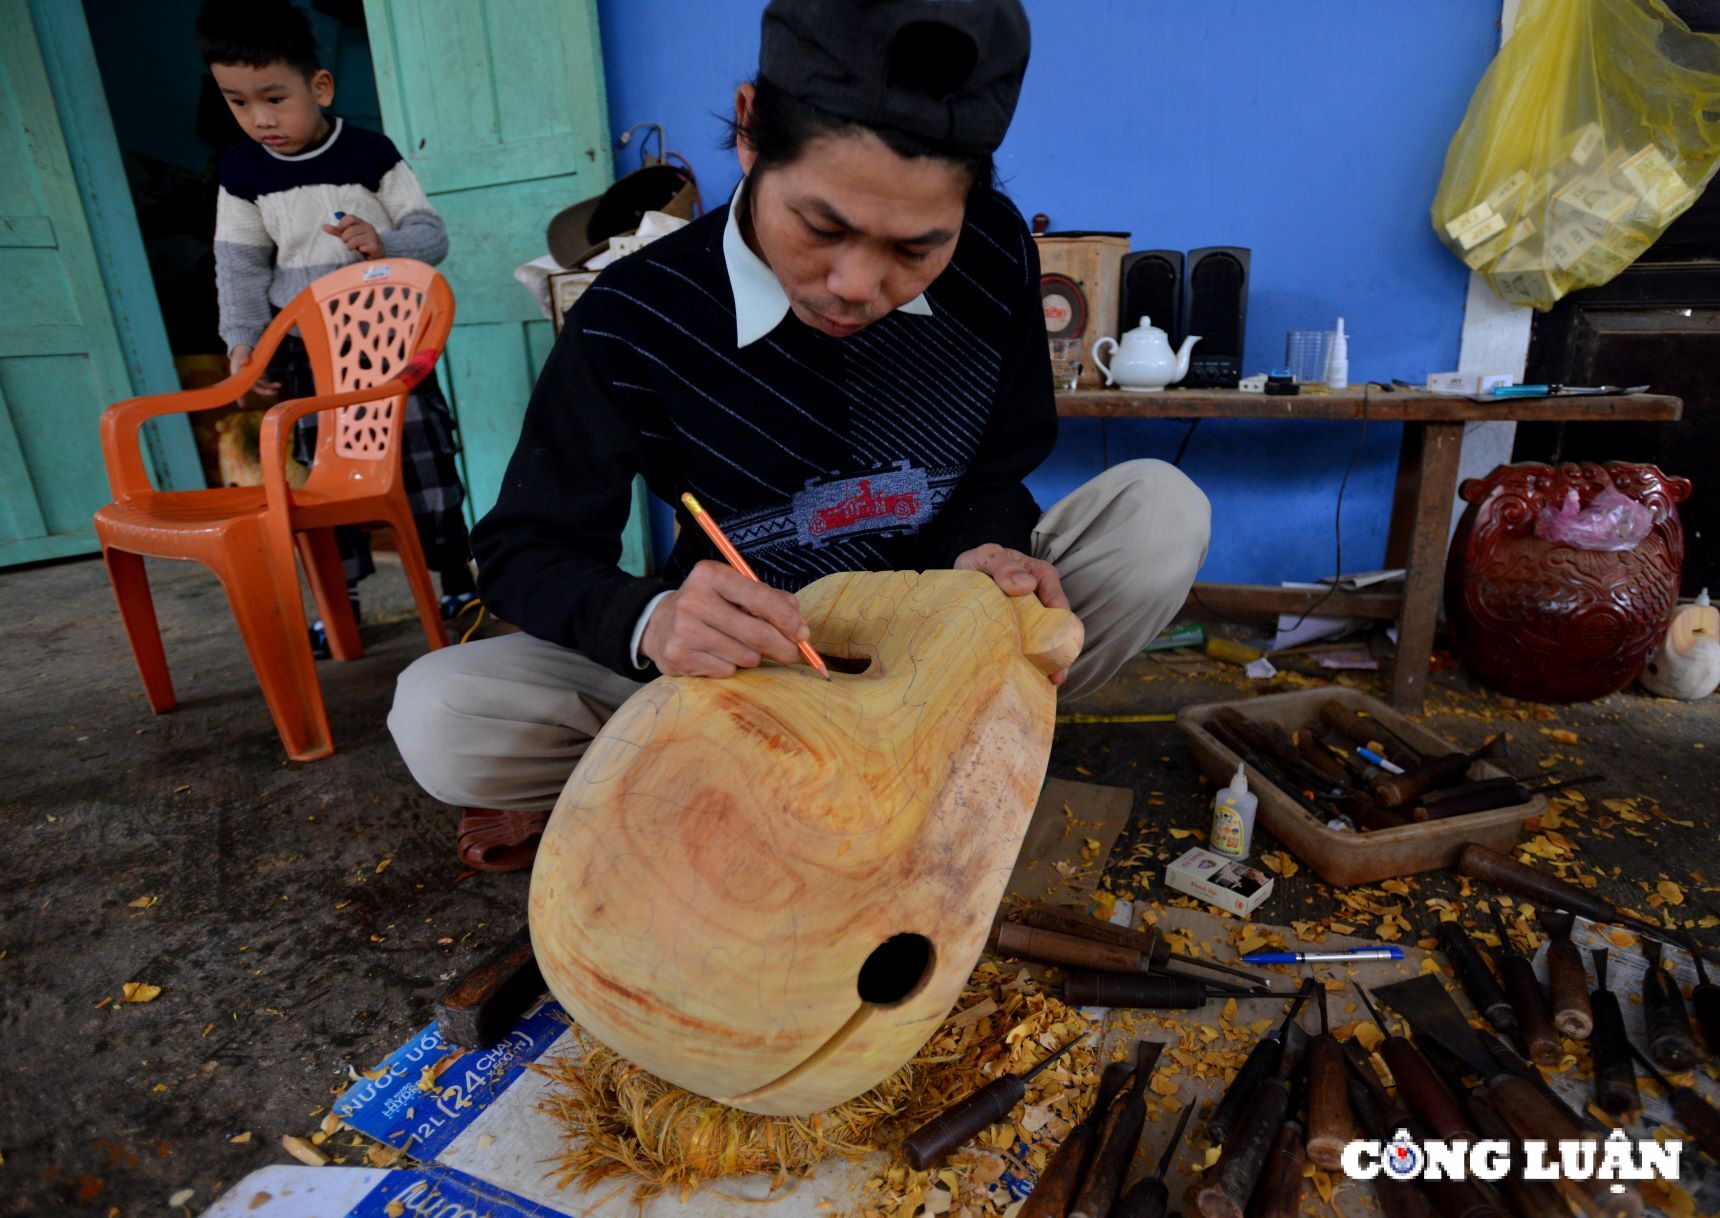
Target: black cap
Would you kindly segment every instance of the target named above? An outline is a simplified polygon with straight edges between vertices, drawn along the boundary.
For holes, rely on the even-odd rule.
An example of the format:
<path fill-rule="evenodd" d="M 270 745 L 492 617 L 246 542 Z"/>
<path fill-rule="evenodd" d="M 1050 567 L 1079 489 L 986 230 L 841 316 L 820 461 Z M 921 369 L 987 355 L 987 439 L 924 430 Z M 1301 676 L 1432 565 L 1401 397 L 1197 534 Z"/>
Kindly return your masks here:
<path fill-rule="evenodd" d="M 1020 0 L 770 0 L 763 16 L 759 69 L 762 77 L 801 100 L 836 117 L 914 135 L 968 154 L 991 153 L 1002 141 L 1016 107 L 1030 51 L 1030 26 Z"/>

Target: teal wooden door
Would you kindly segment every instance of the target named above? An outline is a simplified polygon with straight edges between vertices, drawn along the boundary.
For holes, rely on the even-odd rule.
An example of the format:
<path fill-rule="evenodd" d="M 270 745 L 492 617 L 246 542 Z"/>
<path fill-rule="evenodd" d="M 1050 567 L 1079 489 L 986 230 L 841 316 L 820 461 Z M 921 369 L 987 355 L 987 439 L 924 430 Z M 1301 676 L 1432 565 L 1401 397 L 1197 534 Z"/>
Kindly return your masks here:
<path fill-rule="evenodd" d="M 95 196 L 80 190 L 43 48 L 56 47 L 56 67 L 68 63 L 58 28 L 45 43 L 26 0 L 0 0 L 0 567 L 96 550 L 91 517 L 109 498 L 98 434 L 98 419 L 106 404 L 136 393 L 127 354 L 139 351 L 139 333 L 130 325 L 122 336 L 85 203 Z M 158 482 L 172 484 L 175 471 L 184 465 L 189 436 L 182 423 L 172 438 L 172 465 L 153 460 Z M 88 114 L 74 117 L 71 125 L 82 133 L 91 127 Z M 102 219 L 103 237 L 111 236 L 112 221 Z M 117 189 L 128 210 L 122 178 Z"/>
<path fill-rule="evenodd" d="M 595 0 L 364 0 L 385 128 L 417 174 L 448 227 L 451 251 L 441 267 L 456 294 L 456 322 L 443 363 L 443 380 L 458 419 L 469 500 L 474 518 L 492 507 L 534 382 L 553 341 L 552 325 L 511 275 L 514 267 L 544 254 L 546 223 L 562 208 L 600 191 L 611 182 L 612 165 Z M 643 487 L 635 485 L 633 518 L 625 534 L 623 566 L 642 573 L 648 553 Z"/>

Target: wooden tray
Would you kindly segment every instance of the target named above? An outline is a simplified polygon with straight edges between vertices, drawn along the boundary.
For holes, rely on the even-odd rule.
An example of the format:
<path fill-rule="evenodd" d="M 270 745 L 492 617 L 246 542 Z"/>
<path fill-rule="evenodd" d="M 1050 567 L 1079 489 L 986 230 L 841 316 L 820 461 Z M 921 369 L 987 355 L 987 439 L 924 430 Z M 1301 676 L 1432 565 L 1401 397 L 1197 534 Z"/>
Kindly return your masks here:
<path fill-rule="evenodd" d="M 1352 832 L 1334 830 L 1252 768 L 1247 769 L 1250 788 L 1259 798 L 1257 818 L 1297 857 L 1306 863 L 1327 883 L 1341 887 L 1453 866 L 1463 846 L 1473 842 L 1509 855 L 1526 820 L 1543 812 L 1547 801 L 1540 794 L 1519 805 L 1378 831 Z M 1437 754 L 1452 751 L 1452 744 L 1370 696 L 1345 687 L 1336 686 L 1191 706 L 1179 712 L 1178 723 L 1190 737 L 1195 758 L 1205 774 L 1221 787 L 1230 782 L 1240 759 L 1206 730 L 1204 725 L 1219 708 L 1228 706 L 1250 720 L 1274 723 L 1290 732 L 1317 724 L 1319 705 L 1329 699 L 1377 719 L 1421 752 Z M 1473 780 L 1507 775 L 1500 767 L 1483 760 L 1471 767 L 1468 777 Z"/>

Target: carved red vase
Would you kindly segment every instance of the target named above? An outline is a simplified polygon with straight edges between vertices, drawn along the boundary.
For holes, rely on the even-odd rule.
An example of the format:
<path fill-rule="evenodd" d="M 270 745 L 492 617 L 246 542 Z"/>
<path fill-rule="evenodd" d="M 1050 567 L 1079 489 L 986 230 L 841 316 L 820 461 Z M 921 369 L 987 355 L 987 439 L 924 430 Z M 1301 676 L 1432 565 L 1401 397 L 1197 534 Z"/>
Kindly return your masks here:
<path fill-rule="evenodd" d="M 1446 612 L 1460 658 L 1481 681 L 1510 696 L 1541 702 L 1573 702 L 1598 698 L 1619 690 L 1636 677 L 1661 640 L 1676 603 L 1684 544 L 1677 506 L 1691 494 L 1690 480 L 1666 476 L 1653 465 L 1610 462 L 1502 465 L 1483 478 L 1464 481 L 1459 493 L 1468 504 L 1449 549 L 1445 583 Z M 1655 518 L 1651 532 L 1632 550 L 1595 552 L 1543 540 L 1533 533 L 1537 514 L 1545 507 L 1559 508 L 1574 487 L 1583 507 L 1608 486 L 1650 508 Z"/>

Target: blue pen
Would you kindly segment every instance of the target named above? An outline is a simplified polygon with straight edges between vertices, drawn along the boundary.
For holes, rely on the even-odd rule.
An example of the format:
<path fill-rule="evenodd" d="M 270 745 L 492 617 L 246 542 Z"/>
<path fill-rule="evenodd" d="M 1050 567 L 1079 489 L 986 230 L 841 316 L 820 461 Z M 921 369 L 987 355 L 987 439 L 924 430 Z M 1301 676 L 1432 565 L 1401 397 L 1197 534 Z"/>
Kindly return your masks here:
<path fill-rule="evenodd" d="M 1366 761 L 1394 775 L 1401 775 L 1405 772 L 1403 768 L 1390 761 L 1381 755 L 1365 747 L 1358 747 L 1357 752 Z"/>
<path fill-rule="evenodd" d="M 1313 963 L 1322 962 L 1341 962 L 1348 963 L 1365 960 L 1403 960 L 1403 949 L 1393 946 L 1361 947 L 1331 952 L 1260 952 L 1241 956 L 1241 962 L 1252 965 Z"/>

